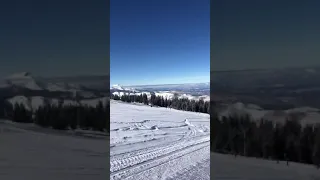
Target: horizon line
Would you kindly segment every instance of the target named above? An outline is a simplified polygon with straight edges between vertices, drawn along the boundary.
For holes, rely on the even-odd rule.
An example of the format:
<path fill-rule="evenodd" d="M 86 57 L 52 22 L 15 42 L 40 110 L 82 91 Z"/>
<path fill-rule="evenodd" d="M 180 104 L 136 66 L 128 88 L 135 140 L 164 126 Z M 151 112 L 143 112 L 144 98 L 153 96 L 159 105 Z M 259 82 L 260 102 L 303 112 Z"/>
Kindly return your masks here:
<path fill-rule="evenodd" d="M 25 73 L 29 73 L 31 77 L 42 78 L 62 78 L 79 77 L 83 77 L 94 76 L 98 76 L 102 77 L 105 76 L 109 77 L 108 79 L 110 79 L 110 78 L 110 74 L 98 73 L 89 74 L 87 73 L 82 74 L 68 75 L 56 75 L 58 76 L 52 75 L 43 75 L 45 76 L 38 75 L 34 75 L 36 74 L 29 71 L 18 71 L 20 72 L 11 73 L 7 75 L 3 75 L 2 78 L 7 78 L 14 75 Z"/>
<path fill-rule="evenodd" d="M 292 69 L 309 68 L 319 68 L 320 66 L 319 64 L 315 64 L 313 65 L 299 66 L 291 65 L 293 66 L 277 67 L 261 68 L 250 68 L 234 69 L 218 70 L 210 70 L 210 74 L 212 72 L 232 72 L 249 71 L 256 71 L 271 70 L 288 69 Z"/>
<path fill-rule="evenodd" d="M 189 83 L 191 82 L 185 83 L 177 83 L 161 84 L 144 84 L 138 85 L 140 84 L 136 85 L 123 85 L 119 84 L 115 83 L 117 84 L 113 84 L 111 85 L 110 83 L 110 87 L 112 87 L 114 85 L 119 85 L 123 87 L 131 87 L 136 86 L 134 87 L 145 86 L 152 86 L 167 85 L 175 85 L 190 84 L 205 84 L 209 83 L 210 85 L 210 81 L 208 82 L 201 82 Z"/>

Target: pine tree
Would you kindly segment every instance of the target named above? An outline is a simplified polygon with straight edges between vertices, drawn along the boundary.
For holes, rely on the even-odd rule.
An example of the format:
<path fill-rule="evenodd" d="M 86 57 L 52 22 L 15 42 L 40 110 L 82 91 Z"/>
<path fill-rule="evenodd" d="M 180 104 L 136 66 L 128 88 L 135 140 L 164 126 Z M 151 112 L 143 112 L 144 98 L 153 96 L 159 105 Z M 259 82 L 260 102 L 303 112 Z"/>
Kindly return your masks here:
<path fill-rule="evenodd" d="M 315 133 L 315 139 L 312 155 L 312 160 L 315 166 L 319 169 L 320 167 L 320 125 L 316 128 Z"/>

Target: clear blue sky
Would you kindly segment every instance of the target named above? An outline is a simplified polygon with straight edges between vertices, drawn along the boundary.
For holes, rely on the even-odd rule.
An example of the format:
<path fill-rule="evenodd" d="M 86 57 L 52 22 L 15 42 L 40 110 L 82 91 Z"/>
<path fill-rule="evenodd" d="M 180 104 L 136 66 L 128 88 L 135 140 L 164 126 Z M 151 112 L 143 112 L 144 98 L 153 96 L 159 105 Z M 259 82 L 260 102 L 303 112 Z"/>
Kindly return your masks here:
<path fill-rule="evenodd" d="M 16 72 L 28 71 L 38 76 L 63 76 L 87 74 L 109 74 L 108 52 L 109 44 L 108 40 L 109 36 L 109 26 L 108 5 L 106 0 L 95 0 L 91 1 L 85 0 L 7 0 L 0 3 L 0 11 L 0 76 L 6 76 Z"/>
<path fill-rule="evenodd" d="M 212 38 L 212 42 L 211 51 L 213 59 L 211 65 L 211 70 L 222 70 L 262 68 L 270 68 L 296 66 L 311 66 L 320 64 L 320 51 L 319 47 L 320 37 L 320 13 L 319 9 L 320 5 L 320 1 L 316 0 L 303 0 L 299 1 L 289 0 L 213 0 L 211 12 L 212 28 L 211 34 Z"/>
<path fill-rule="evenodd" d="M 110 73 L 111 84 L 132 85 L 157 84 L 187 83 L 192 82 L 210 82 L 210 0 L 111 0 L 110 27 L 110 55 L 111 75 Z"/>

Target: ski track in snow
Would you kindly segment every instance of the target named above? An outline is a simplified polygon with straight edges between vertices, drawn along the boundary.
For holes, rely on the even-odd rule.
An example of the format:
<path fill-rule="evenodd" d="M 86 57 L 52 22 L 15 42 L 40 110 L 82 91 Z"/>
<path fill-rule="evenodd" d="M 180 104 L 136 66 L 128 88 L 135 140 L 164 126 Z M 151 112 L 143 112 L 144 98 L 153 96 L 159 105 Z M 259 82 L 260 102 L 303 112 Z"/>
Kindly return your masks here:
<path fill-rule="evenodd" d="M 114 180 L 125 179 L 137 179 L 142 180 L 146 179 L 150 180 L 157 179 L 162 180 L 174 178 L 180 174 L 191 173 L 190 176 L 204 176 L 197 173 L 201 171 L 189 171 L 195 167 L 203 167 L 198 165 L 209 160 L 210 156 L 210 122 L 208 114 L 179 111 L 172 109 L 161 108 L 145 106 L 139 106 L 115 101 L 111 101 L 110 110 L 111 123 L 110 142 L 110 179 Z"/>

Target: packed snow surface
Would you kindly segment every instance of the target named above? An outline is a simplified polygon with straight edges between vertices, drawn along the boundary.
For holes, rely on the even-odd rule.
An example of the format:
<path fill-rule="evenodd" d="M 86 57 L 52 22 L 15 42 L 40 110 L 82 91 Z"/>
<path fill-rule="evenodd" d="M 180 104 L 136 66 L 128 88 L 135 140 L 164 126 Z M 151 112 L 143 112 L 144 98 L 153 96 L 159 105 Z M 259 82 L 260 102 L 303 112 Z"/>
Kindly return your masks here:
<path fill-rule="evenodd" d="M 320 171 L 315 166 L 289 162 L 289 166 L 286 165 L 286 162 L 279 162 L 279 164 L 275 161 L 267 160 L 252 158 L 248 158 L 239 156 L 235 157 L 230 155 L 226 155 L 211 153 L 211 167 L 212 171 L 211 178 L 217 180 L 226 180 L 224 179 L 233 180 L 320 180 Z"/>
<path fill-rule="evenodd" d="M 92 136 L 88 137 L 71 135 L 64 131 L 62 132 L 48 129 L 44 129 L 30 124 L 17 124 L 0 120 L 0 140 L 1 144 L 0 151 L 0 180 L 36 180 L 40 179 L 51 180 L 69 180 L 73 179 L 78 180 L 103 180 L 108 179 L 108 169 L 109 164 L 108 162 L 109 156 L 108 137 L 98 138 Z"/>
<path fill-rule="evenodd" d="M 210 157 L 210 118 L 208 114 L 188 112 L 171 109 L 154 107 L 138 104 L 129 104 L 116 101 L 111 101 L 110 108 L 110 180 L 123 179 L 142 180 L 146 179 L 150 180 L 159 179 L 177 179 L 181 176 L 197 177 L 201 179 L 209 179 L 210 170 L 208 165 Z"/>

